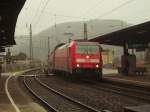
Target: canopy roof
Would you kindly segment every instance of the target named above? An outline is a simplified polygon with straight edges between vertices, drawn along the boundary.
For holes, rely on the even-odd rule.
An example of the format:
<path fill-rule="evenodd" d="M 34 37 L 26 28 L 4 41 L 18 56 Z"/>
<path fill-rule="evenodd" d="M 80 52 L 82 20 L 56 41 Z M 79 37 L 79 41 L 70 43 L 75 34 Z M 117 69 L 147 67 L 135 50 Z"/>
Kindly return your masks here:
<path fill-rule="evenodd" d="M 120 46 L 124 46 L 126 43 L 131 44 L 146 44 L 150 42 L 150 21 L 147 22 L 133 26 L 117 31 L 107 34 L 95 37 L 95 38 L 89 40 L 91 41 L 95 41 L 100 43 L 101 44 L 113 45 Z"/>
<path fill-rule="evenodd" d="M 15 44 L 14 35 L 16 23 L 18 16 L 18 15 L 22 8 L 25 2 L 25 0 L 0 0 L 0 50 L 2 46 L 5 47 L 10 46 Z"/>

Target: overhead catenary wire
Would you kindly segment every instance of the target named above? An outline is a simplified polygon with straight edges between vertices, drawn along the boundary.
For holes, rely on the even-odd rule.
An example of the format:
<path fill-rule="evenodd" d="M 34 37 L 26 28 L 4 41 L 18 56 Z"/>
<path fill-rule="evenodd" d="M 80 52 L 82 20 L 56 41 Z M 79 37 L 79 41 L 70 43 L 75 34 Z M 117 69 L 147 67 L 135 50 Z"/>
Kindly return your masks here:
<path fill-rule="evenodd" d="M 73 16 L 64 14 L 54 13 L 49 11 L 45 11 L 42 13 L 46 13 L 46 14 L 54 16 L 54 15 L 58 17 L 64 17 L 68 18 L 81 19 L 86 19 L 84 18 L 80 16 Z M 37 10 L 33 9 L 31 10 L 30 11 L 33 12 L 37 12 L 41 10 L 39 9 L 35 9 Z M 29 9 L 28 8 L 26 9 L 24 10 L 28 10 L 29 12 Z M 85 18 L 87 19 L 89 18 Z M 31 23 L 32 23 L 32 22 L 31 21 Z"/>
<path fill-rule="evenodd" d="M 26 1 L 24 6 L 26 6 L 22 9 L 26 9 L 24 10 L 29 9 L 30 9 L 32 5 L 30 4 L 32 4 L 32 0 L 28 1 L 30 0 L 27 0 L 27 3 Z"/>
<path fill-rule="evenodd" d="M 34 24 L 35 25 L 32 25 L 36 27 L 39 22 L 42 15 L 47 5 L 47 2 L 49 2 L 49 0 L 47 0 L 44 5 L 44 6 L 41 11 L 38 17 L 37 18 L 37 19 Z"/>
<path fill-rule="evenodd" d="M 34 25 L 37 25 L 43 13 L 45 13 L 57 16 L 58 17 L 64 17 L 69 18 L 80 19 L 84 20 L 85 19 L 89 19 L 84 17 L 82 15 L 84 15 L 90 11 L 94 8 L 95 8 L 102 4 L 105 0 L 102 0 L 97 3 L 87 10 L 85 13 L 80 16 L 72 16 L 63 14 L 59 14 L 47 11 L 44 11 L 46 7 L 48 4 L 48 2 L 51 0 L 47 0 L 47 1 L 44 6 L 39 16 L 38 18 L 37 16 L 38 19 L 35 23 Z M 100 17 L 107 16 L 107 15 L 112 13 L 113 12 L 126 5 L 132 2 L 133 1 L 135 0 L 128 0 L 128 1 L 123 3 L 123 4 L 120 5 L 105 13 L 97 17 Z M 39 9 L 39 8 L 37 8 L 36 13 L 40 10 Z M 40 6 L 41 6 L 42 0 L 41 1 L 39 5 Z M 36 15 L 35 13 L 34 19 L 36 16 Z M 34 20 L 33 18 L 31 24 L 33 21 L 34 23 L 33 19 Z"/>
<path fill-rule="evenodd" d="M 88 9 L 80 16 L 85 17 L 83 16 L 87 15 L 87 13 L 88 13 L 95 9 L 95 8 L 100 6 L 100 4 L 101 6 L 104 1 L 105 3 L 105 0 L 102 0 L 98 2 Z"/>
<path fill-rule="evenodd" d="M 42 4 L 43 0 L 41 0 L 38 5 L 34 16 L 33 17 L 31 21 L 32 24 L 37 15 L 40 8 Z"/>
<path fill-rule="evenodd" d="M 43 13 L 47 13 L 53 15 L 54 15 L 54 13 L 46 11 L 45 10 L 50 0 L 47 0 L 44 5 L 44 6 L 41 11 L 39 16 L 37 17 L 37 21 L 35 21 L 35 24 L 32 26 L 36 27 L 39 23 L 41 17 Z M 120 5 L 105 13 L 97 17 L 100 18 L 98 17 L 103 17 L 108 15 L 122 7 L 132 2 L 133 1 L 135 0 L 129 0 L 125 2 Z M 55 16 L 58 17 L 63 17 L 76 19 L 80 19 L 85 20 L 85 18 L 81 16 L 73 16 L 62 14 L 57 14 L 56 12 Z M 101 3 L 105 1 L 104 0 L 100 0 L 102 1 L 99 1 L 99 5 L 98 3 L 92 6 L 90 10 L 89 8 L 85 13 L 89 13 L 87 12 L 98 6 L 101 4 L 103 4 Z M 37 13 L 39 9 L 37 9 L 36 13 Z M 32 20 L 34 23 L 34 19 Z M 87 17 L 86 19 L 88 19 Z M 35 16 L 36 18 L 36 15 Z"/>
<path fill-rule="evenodd" d="M 107 12 L 103 14 L 98 16 L 98 18 L 100 18 L 108 15 L 121 8 L 124 7 L 124 6 L 129 4 L 135 0 L 129 0 L 125 2 L 118 6 Z"/>
<path fill-rule="evenodd" d="M 36 27 L 38 24 L 42 15 L 44 12 L 44 11 L 51 0 L 47 0 L 45 3 L 45 4 L 42 10 L 41 11 L 41 12 L 37 20 L 34 25 Z"/>
<path fill-rule="evenodd" d="M 83 19 L 81 20 L 86 19 L 88 18 L 83 18 L 80 16 L 73 16 L 61 14 L 55 14 L 56 17 L 63 17 L 70 18 L 74 19 L 72 18 L 77 19 Z"/>
<path fill-rule="evenodd" d="M 79 19 L 82 20 L 87 19 L 89 18 L 85 18 L 84 16 L 84 18 L 80 16 L 73 16 L 64 14 L 54 13 L 49 11 L 45 11 L 42 13 L 46 13 L 45 14 L 54 16 L 55 15 L 57 17 L 72 18 L 73 19 Z M 37 10 L 33 9 L 29 11 L 36 12 L 40 11 L 40 9 L 35 9 Z M 33 24 L 34 20 L 33 18 L 31 23 Z M 30 9 L 26 9 L 24 10 L 28 10 Z M 37 15 L 34 16 L 34 17 L 35 18 Z M 34 22 L 34 24 L 35 24 L 35 23 Z"/>
<path fill-rule="evenodd" d="M 134 1 L 135 0 L 129 0 L 125 2 L 118 6 L 107 12 L 99 16 L 98 17 L 98 18 L 106 16 L 117 10 L 130 3 Z M 101 2 L 103 2 L 102 0 Z"/>

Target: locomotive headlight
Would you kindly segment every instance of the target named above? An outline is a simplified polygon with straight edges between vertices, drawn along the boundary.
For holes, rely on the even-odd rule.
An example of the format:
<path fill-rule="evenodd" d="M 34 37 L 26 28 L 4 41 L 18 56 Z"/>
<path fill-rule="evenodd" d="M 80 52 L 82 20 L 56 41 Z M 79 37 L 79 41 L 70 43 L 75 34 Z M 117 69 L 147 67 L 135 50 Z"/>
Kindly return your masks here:
<path fill-rule="evenodd" d="M 80 67 L 80 65 L 78 64 L 75 66 Z"/>
<path fill-rule="evenodd" d="M 97 68 L 100 66 L 97 64 L 96 67 Z"/>
<path fill-rule="evenodd" d="M 87 54 L 86 58 L 89 59 L 89 56 Z"/>

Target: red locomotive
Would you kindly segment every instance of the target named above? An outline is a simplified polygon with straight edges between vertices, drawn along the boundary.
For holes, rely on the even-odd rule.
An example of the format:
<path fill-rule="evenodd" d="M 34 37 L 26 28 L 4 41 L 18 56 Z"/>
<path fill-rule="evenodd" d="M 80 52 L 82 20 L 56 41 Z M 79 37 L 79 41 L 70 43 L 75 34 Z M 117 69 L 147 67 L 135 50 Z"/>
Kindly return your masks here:
<path fill-rule="evenodd" d="M 49 54 L 48 64 L 49 68 L 50 71 L 55 72 L 60 72 L 69 74 L 72 76 L 84 76 L 88 74 L 88 75 L 93 76 L 99 79 L 101 79 L 102 75 L 102 52 L 101 54 L 102 49 L 99 43 L 95 42 L 91 42 L 73 41 L 67 44 L 62 44 L 57 46 L 54 50 L 54 51 Z"/>

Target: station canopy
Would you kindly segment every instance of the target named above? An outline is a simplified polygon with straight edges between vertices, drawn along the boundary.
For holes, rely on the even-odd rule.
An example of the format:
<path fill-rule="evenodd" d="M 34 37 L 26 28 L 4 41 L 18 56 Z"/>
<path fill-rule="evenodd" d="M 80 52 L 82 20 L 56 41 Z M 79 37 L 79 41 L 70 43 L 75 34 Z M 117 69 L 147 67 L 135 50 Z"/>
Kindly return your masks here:
<path fill-rule="evenodd" d="M 3 51 L 4 47 L 15 45 L 14 35 L 16 23 L 19 13 L 21 10 L 25 2 L 25 0 L 0 0 L 0 52 Z"/>
<path fill-rule="evenodd" d="M 4 47 L 0 47 L 0 52 L 5 52 L 5 48 Z"/>
<path fill-rule="evenodd" d="M 127 44 L 131 47 L 135 48 L 142 47 L 147 47 L 150 42 L 150 21 L 147 22 L 133 26 L 117 31 L 107 34 L 95 37 L 95 38 L 89 40 L 92 41 L 99 42 L 101 44 L 111 45 L 120 46 L 125 46 L 123 45 Z"/>

